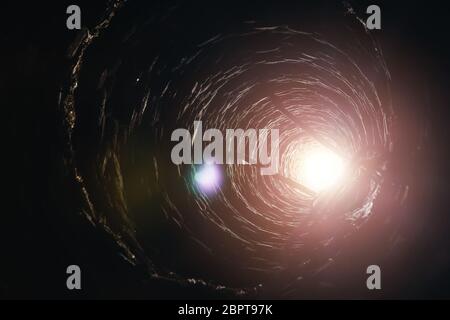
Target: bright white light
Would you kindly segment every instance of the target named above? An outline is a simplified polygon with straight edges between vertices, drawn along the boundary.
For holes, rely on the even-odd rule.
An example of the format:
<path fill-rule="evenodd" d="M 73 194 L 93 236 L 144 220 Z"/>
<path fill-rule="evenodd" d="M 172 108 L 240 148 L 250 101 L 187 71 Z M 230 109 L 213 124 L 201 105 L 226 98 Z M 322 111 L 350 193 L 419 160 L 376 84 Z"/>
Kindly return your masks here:
<path fill-rule="evenodd" d="M 304 148 L 295 151 L 292 158 L 290 171 L 293 179 L 310 189 L 316 192 L 324 191 L 334 185 L 341 181 L 345 171 L 345 167 L 343 159 L 335 153 L 319 144 L 311 144 Z"/>

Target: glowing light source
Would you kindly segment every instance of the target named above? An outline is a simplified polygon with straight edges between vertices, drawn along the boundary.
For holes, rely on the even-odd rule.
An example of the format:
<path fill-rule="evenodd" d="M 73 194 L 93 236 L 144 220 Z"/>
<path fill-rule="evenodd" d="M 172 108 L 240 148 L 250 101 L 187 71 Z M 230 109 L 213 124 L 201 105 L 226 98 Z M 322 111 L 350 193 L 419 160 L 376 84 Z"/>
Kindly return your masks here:
<path fill-rule="evenodd" d="M 217 165 L 213 164 L 205 164 L 196 172 L 194 178 L 197 185 L 198 189 L 204 193 L 208 194 L 215 193 L 221 185 L 222 179 L 222 174 L 220 169 Z"/>
<path fill-rule="evenodd" d="M 311 144 L 304 148 L 296 150 L 294 152 L 291 159 L 291 166 L 290 170 L 292 178 L 299 183 L 316 192 L 324 191 L 341 181 L 344 175 L 345 169 L 345 164 L 343 159 L 335 153 L 319 144 Z"/>

